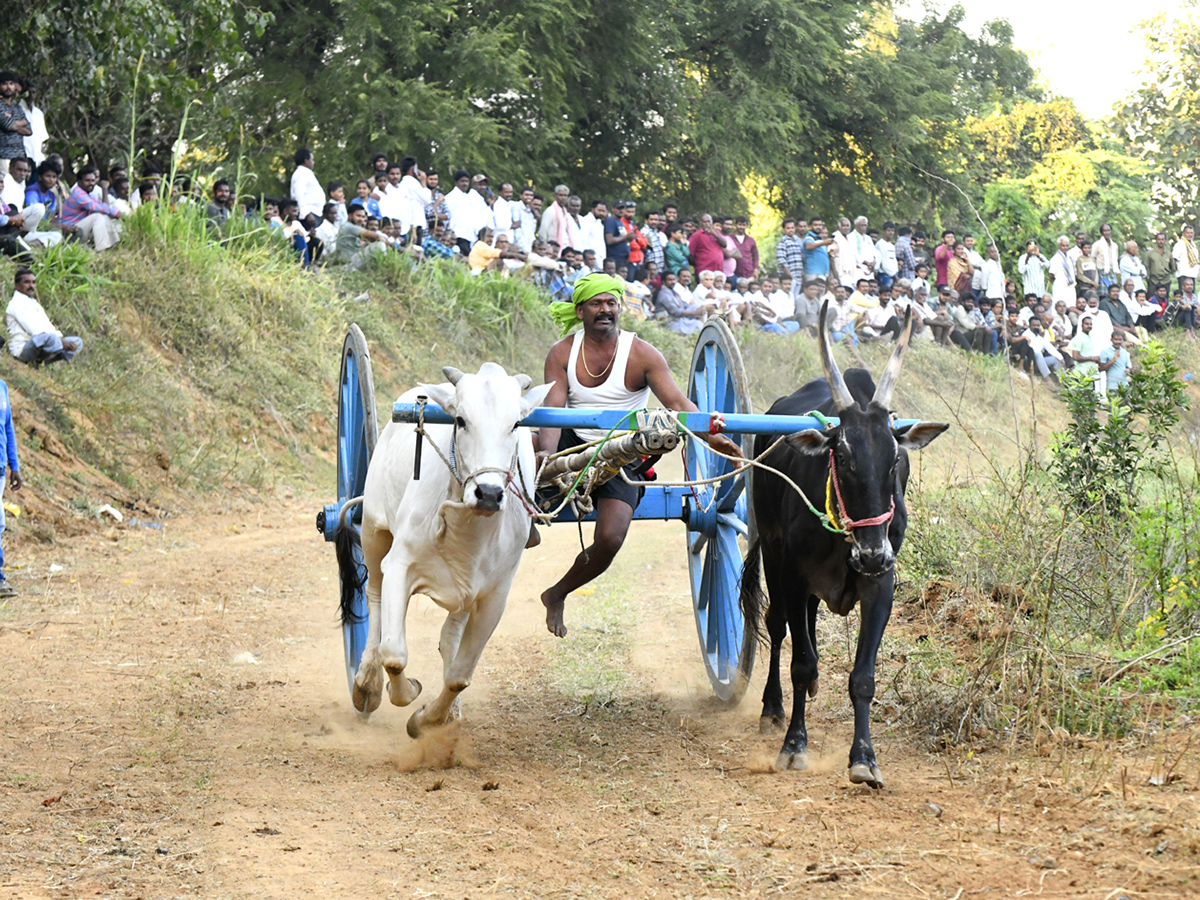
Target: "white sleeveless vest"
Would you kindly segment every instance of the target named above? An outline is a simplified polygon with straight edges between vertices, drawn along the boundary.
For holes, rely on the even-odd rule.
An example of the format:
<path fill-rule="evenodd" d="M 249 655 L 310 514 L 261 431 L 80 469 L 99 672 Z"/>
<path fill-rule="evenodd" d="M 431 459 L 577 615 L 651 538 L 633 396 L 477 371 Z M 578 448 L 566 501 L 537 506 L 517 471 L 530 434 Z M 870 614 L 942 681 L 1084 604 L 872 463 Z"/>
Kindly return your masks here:
<path fill-rule="evenodd" d="M 649 386 L 635 392 L 628 390 L 624 384 L 631 348 L 636 335 L 632 332 L 620 331 L 616 354 L 607 378 L 602 384 L 596 387 L 583 387 L 576 375 L 576 367 L 584 334 L 581 329 L 574 335 L 567 368 L 568 382 L 567 408 L 590 408 L 635 410 L 645 408 L 650 395 Z M 584 441 L 597 440 L 604 437 L 607 431 L 603 429 L 574 428 L 575 433 Z"/>

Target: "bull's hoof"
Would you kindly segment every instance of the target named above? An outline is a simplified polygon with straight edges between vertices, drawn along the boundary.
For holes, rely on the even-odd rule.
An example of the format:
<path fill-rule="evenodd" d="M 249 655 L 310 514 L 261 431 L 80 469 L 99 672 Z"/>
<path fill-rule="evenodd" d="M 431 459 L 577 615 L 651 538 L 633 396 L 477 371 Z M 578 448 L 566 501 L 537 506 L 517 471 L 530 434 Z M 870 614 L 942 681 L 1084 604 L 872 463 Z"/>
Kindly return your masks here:
<path fill-rule="evenodd" d="M 769 715 L 765 715 L 760 718 L 759 725 L 760 733 L 766 735 L 777 733 L 783 730 L 786 724 L 784 718 L 780 716 Z"/>
<path fill-rule="evenodd" d="M 880 769 L 876 764 L 857 763 L 849 767 L 849 780 L 854 784 L 866 784 L 875 789 L 882 789 L 884 785 Z"/>
<path fill-rule="evenodd" d="M 778 757 L 775 766 L 778 771 L 800 771 L 807 768 L 807 755 L 805 751 L 796 752 L 782 751 Z"/>
<path fill-rule="evenodd" d="M 814 698 L 817 696 L 819 687 L 819 676 L 815 674 L 808 686 L 807 691 L 808 698 Z"/>
<path fill-rule="evenodd" d="M 413 714 L 408 720 L 406 726 L 406 731 L 410 738 L 417 739 L 420 737 L 422 730 L 420 721 L 426 707 L 423 706 Z"/>
<path fill-rule="evenodd" d="M 352 696 L 352 703 L 357 712 L 365 717 L 377 710 L 381 703 L 382 693 L 378 686 L 374 691 L 359 684 L 357 677 L 353 683 Z"/>
<path fill-rule="evenodd" d="M 422 690 L 422 684 L 416 679 L 407 679 L 403 677 L 389 680 L 388 687 L 389 701 L 396 706 L 406 706 L 413 702 L 420 694 Z M 408 692 L 403 692 L 398 688 L 403 684 L 407 684 Z"/>

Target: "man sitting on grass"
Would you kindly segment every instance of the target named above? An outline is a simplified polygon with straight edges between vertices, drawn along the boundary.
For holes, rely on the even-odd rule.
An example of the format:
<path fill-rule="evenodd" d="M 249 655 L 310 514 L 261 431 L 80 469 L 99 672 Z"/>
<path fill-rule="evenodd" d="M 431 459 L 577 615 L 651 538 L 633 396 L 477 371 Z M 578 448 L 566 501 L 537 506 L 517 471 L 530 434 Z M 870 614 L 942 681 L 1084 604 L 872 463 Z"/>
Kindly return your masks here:
<path fill-rule="evenodd" d="M 36 296 L 36 277 L 29 268 L 22 267 L 17 270 L 15 276 L 15 290 L 6 311 L 7 324 L 9 333 L 8 348 L 13 356 L 23 362 L 37 365 L 62 360 L 70 361 L 82 346 L 80 337 L 65 337 L 52 323 Z"/>

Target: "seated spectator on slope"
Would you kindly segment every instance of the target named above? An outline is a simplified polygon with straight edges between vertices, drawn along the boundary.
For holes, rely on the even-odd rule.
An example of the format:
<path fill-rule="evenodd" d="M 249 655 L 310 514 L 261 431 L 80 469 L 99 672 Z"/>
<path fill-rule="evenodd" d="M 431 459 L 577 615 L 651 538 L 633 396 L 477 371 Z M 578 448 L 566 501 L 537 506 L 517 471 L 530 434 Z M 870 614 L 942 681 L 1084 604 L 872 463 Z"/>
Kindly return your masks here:
<path fill-rule="evenodd" d="M 800 327 L 813 336 L 817 336 L 820 308 L 826 287 L 826 283 L 823 277 L 817 276 L 808 280 L 793 304 L 792 314 Z M 785 308 L 783 298 L 791 302 L 791 289 L 790 278 L 784 277 L 779 290 L 772 293 L 767 300 L 779 313 Z"/>
<path fill-rule="evenodd" d="M 15 290 L 6 311 L 8 334 L 8 349 L 13 356 L 23 362 L 36 365 L 64 360 L 70 361 L 83 345 L 81 339 L 75 336 L 65 337 L 52 323 L 36 296 L 36 277 L 29 268 L 19 268 L 15 274 Z"/>
<path fill-rule="evenodd" d="M 327 187 L 329 202 L 333 202 L 337 208 L 337 223 L 339 226 L 348 220 L 348 213 L 345 195 L 345 187 L 343 183 L 338 181 L 332 181 Z"/>
<path fill-rule="evenodd" d="M 319 244 L 315 252 L 315 258 L 319 259 L 323 247 L 325 252 L 330 252 L 336 243 L 342 224 L 337 221 L 338 205 L 333 201 L 325 203 L 322 209 L 322 220 L 315 230 L 314 235 Z"/>
<path fill-rule="evenodd" d="M 3 187 L 0 191 L 0 213 L 8 217 L 10 221 L 6 224 L 0 224 L 0 232 L 7 231 L 13 235 L 18 235 L 29 243 L 39 243 L 48 246 L 54 241 L 40 239 L 36 231 L 48 212 L 45 204 L 36 200 L 28 202 L 29 190 L 27 184 L 32 172 L 31 160 L 22 156 L 10 161 L 9 172 L 3 177 Z M 54 234 L 54 240 L 60 239 L 62 234 Z"/>
<path fill-rule="evenodd" d="M 138 189 L 131 199 L 131 205 L 135 207 L 145 204 L 152 203 L 158 199 L 157 186 L 156 182 L 144 181 L 138 185 Z M 277 207 L 276 214 L 278 214 Z"/>
<path fill-rule="evenodd" d="M 493 231 L 489 226 L 479 229 L 478 238 L 471 248 L 468 259 L 473 275 L 478 275 L 485 271 L 504 271 L 504 260 L 513 259 L 524 261 L 527 256 L 514 247 L 510 246 L 506 237 L 502 236 L 495 238 L 495 246 L 492 246 Z"/>
<path fill-rule="evenodd" d="M 309 242 L 310 235 L 308 230 L 298 216 L 299 207 L 297 201 L 286 197 L 279 205 L 279 216 L 283 222 L 282 233 L 286 240 L 290 243 L 303 265 L 307 266 L 311 261 Z"/>
<path fill-rule="evenodd" d="M 1195 279 L 1189 276 L 1180 278 L 1179 298 L 1176 302 L 1177 307 L 1174 321 L 1176 325 L 1185 328 L 1190 339 L 1196 340 L 1195 332 L 1197 312 L 1200 307 L 1200 300 L 1195 293 Z"/>
<path fill-rule="evenodd" d="M 366 267 L 376 258 L 386 252 L 388 240 L 387 236 L 381 232 L 365 228 L 366 214 L 361 204 L 352 203 L 348 210 L 348 219 L 340 228 L 334 243 L 332 256 L 326 260 L 331 263 L 343 263 L 353 270 L 360 270 Z"/>
<path fill-rule="evenodd" d="M 1044 332 L 1040 318 L 1035 317 L 1030 319 L 1028 327 L 1023 336 L 1031 353 L 1030 357 L 1043 379 L 1048 383 L 1056 376 L 1052 374 L 1064 366 L 1064 362 L 1061 353 L 1048 338 Z"/>
<path fill-rule="evenodd" d="M 65 231 L 74 232 L 81 241 L 92 244 L 97 251 L 101 252 L 119 243 L 121 232 L 120 211 L 108 204 L 100 202 L 90 195 L 95 186 L 100 172 L 95 166 L 88 165 L 80 170 L 77 181 L 67 198 L 60 218 Z"/>
<path fill-rule="evenodd" d="M 124 218 L 134 212 L 131 200 L 131 187 L 129 179 L 122 175 L 114 179 L 111 187 L 109 203 L 119 210 Z"/>
<path fill-rule="evenodd" d="M 380 217 L 379 203 L 372 195 L 373 185 L 365 179 L 357 182 L 356 189 L 357 197 L 351 202 L 356 202 L 363 206 L 368 216 Z M 386 183 L 386 172 L 384 178 Z"/>
<path fill-rule="evenodd" d="M 432 232 L 427 235 L 421 244 L 426 259 L 450 259 L 456 256 L 461 256 L 452 232 L 447 233 L 447 230 L 440 221 L 435 221 Z M 360 182 L 361 186 L 366 182 Z"/>
<path fill-rule="evenodd" d="M 1097 347 L 1092 334 L 1093 322 L 1090 314 L 1085 314 L 1080 317 L 1078 333 L 1072 338 L 1068 345 L 1068 349 L 1075 364 L 1074 371 L 1091 380 L 1098 393 L 1102 393 L 1098 367 L 1100 356 L 1101 348 Z"/>
<path fill-rule="evenodd" d="M 43 223 L 51 225 L 55 230 L 41 231 L 29 236 L 29 242 L 37 241 L 48 248 L 59 242 L 63 236 L 62 232 L 57 228 L 58 224 L 59 200 L 56 188 L 58 183 L 58 174 L 52 165 L 44 162 L 37 167 L 35 179 L 32 183 L 27 183 L 25 194 L 24 207 L 40 204 L 45 208 Z"/>
<path fill-rule="evenodd" d="M 709 308 L 683 299 L 677 290 L 666 290 L 666 278 L 676 278 L 672 273 L 664 277 L 664 286 L 655 297 L 655 312 L 662 319 L 665 327 L 678 334 L 693 334 L 700 331 Z"/>
<path fill-rule="evenodd" d="M 214 183 L 212 189 L 212 201 L 206 205 L 206 213 L 209 230 L 219 234 L 224 231 L 231 215 L 232 203 L 230 184 L 222 178 Z"/>
<path fill-rule="evenodd" d="M 1101 298 L 1099 302 L 1100 309 L 1108 315 L 1114 330 L 1123 332 L 1130 343 L 1140 344 L 1141 340 L 1138 336 L 1136 330 L 1137 321 L 1127 305 L 1120 298 L 1121 288 L 1117 283 L 1111 283 L 1107 289 L 1107 295 Z"/>

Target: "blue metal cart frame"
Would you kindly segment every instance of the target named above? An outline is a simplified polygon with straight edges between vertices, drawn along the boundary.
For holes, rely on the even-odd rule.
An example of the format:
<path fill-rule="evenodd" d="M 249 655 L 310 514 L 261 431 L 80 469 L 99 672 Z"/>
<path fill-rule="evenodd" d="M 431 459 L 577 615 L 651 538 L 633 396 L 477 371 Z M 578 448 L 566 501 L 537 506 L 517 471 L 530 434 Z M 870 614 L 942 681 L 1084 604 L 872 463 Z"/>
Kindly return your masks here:
<path fill-rule="evenodd" d="M 755 659 L 755 646 L 744 625 L 739 603 L 741 569 L 746 547 L 755 537 L 754 519 L 747 500 L 752 469 L 737 477 L 692 488 L 648 484 L 634 519 L 679 519 L 687 524 L 687 552 L 694 616 L 704 664 L 717 699 L 732 705 L 740 701 L 748 684 Z M 723 322 L 713 319 L 699 332 L 688 380 L 687 395 L 702 412 L 679 414 L 680 420 L 690 431 L 703 435 L 714 429 L 740 437 L 747 455 L 751 449 L 745 436 L 760 434 L 782 435 L 825 425 L 813 417 L 753 415 L 747 382 L 737 343 Z M 351 324 L 344 343 L 338 400 L 338 499 L 318 515 L 318 529 L 332 542 L 342 505 L 362 493 L 377 434 L 375 402 L 369 354 L 360 328 Z M 594 428 L 631 428 L 635 411 L 541 408 L 534 409 L 520 424 L 531 427 Z M 702 480 L 728 474 L 735 464 L 714 454 L 702 442 L 688 441 L 684 450 L 688 479 Z M 347 679 L 351 686 L 366 640 L 366 603 L 360 590 L 354 607 L 363 621 L 343 628 Z M 394 403 L 392 421 L 416 422 L 417 404 Z M 425 406 L 425 421 L 435 424 L 452 424 L 452 417 L 433 404 Z M 555 521 L 575 521 L 570 506 Z M 358 528 L 361 506 L 355 510 L 350 522 Z"/>

